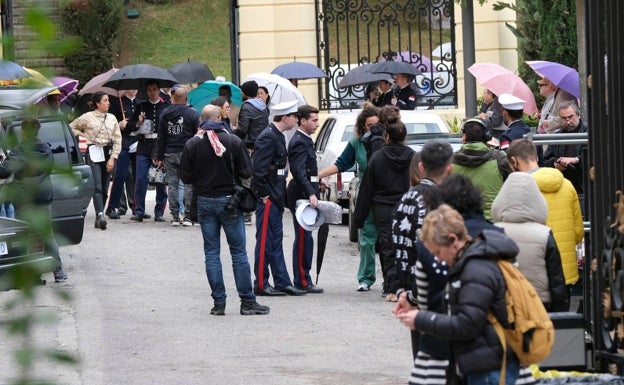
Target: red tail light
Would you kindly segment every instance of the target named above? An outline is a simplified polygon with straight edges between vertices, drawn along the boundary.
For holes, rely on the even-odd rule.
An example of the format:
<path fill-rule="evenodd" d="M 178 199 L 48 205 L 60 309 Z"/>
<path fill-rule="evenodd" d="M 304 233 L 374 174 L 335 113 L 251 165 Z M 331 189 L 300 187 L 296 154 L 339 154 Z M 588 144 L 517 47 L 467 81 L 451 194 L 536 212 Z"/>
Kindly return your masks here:
<path fill-rule="evenodd" d="M 342 178 L 342 173 L 338 172 L 337 174 L 336 187 L 336 194 L 338 197 L 338 194 L 342 194 L 343 189 Z"/>
<path fill-rule="evenodd" d="M 40 234 L 29 235 L 29 242 L 28 249 L 29 247 L 28 253 L 30 254 L 39 253 L 43 253 L 45 250 L 45 243 L 43 239 Z"/>

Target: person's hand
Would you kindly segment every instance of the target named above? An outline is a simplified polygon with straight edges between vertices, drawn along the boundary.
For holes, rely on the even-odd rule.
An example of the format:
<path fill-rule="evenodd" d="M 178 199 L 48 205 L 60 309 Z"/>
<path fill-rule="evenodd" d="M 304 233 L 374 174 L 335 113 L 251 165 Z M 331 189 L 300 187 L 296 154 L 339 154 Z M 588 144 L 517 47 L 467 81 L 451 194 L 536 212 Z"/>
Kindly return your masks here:
<path fill-rule="evenodd" d="M 397 97 L 392 97 L 391 102 L 391 104 L 396 106 L 396 105 L 398 101 Z"/>
<path fill-rule="evenodd" d="M 328 186 L 327 183 L 326 183 L 321 179 L 319 182 L 319 187 L 320 191 L 324 191 L 327 190 Z"/>
<path fill-rule="evenodd" d="M 395 316 L 402 313 L 406 312 L 412 309 L 412 307 L 408 301 L 407 302 L 407 297 L 408 293 L 406 292 L 402 292 L 399 296 L 395 307 L 392 311 L 392 312 Z"/>
<path fill-rule="evenodd" d="M 399 321 L 412 330 L 415 330 L 415 320 L 419 310 L 417 309 L 412 309 L 412 310 L 398 314 L 396 316 Z"/>
<path fill-rule="evenodd" d="M 479 114 L 479 117 L 482 119 L 484 119 L 488 117 L 488 116 L 487 114 L 482 112 L 482 113 Z"/>
<path fill-rule="evenodd" d="M 554 166 L 556 169 L 563 172 L 566 168 L 566 166 L 559 162 L 559 160 L 557 160 L 556 162 L 555 160 Z"/>
<path fill-rule="evenodd" d="M 119 125 L 120 129 L 123 130 L 126 128 L 127 124 L 127 119 L 125 119 L 121 121 L 120 120 Z"/>
<path fill-rule="evenodd" d="M 311 194 L 309 198 L 310 202 L 310 207 L 312 208 L 316 208 L 318 204 L 318 199 L 315 194 Z"/>
<path fill-rule="evenodd" d="M 107 172 L 111 172 L 113 169 L 115 165 L 115 159 L 112 157 L 110 157 L 106 164 L 106 170 Z"/>
<path fill-rule="evenodd" d="M 159 168 L 164 168 L 164 161 L 162 160 L 157 160 L 156 162 L 156 166 Z"/>
<path fill-rule="evenodd" d="M 265 197 L 261 198 L 261 199 L 263 203 L 263 204 L 267 205 L 265 204 L 270 201 L 270 198 L 268 197 Z"/>
<path fill-rule="evenodd" d="M 142 125 L 145 118 L 145 112 L 141 112 L 141 113 L 138 118 L 137 126 L 141 126 Z"/>

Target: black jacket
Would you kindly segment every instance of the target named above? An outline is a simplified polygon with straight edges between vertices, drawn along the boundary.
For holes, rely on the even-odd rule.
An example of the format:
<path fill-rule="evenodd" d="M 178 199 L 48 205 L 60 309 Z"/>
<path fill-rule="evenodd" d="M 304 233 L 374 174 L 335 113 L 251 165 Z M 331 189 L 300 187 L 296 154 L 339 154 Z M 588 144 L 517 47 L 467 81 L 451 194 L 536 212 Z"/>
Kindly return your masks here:
<path fill-rule="evenodd" d="M 414 324 L 418 330 L 451 341 L 451 351 L 459 368 L 463 374 L 475 373 L 500 369 L 503 355 L 502 345 L 493 327 L 487 320 L 487 313 L 491 311 L 504 327 L 508 327 L 505 298 L 506 288 L 504 279 L 496 261 L 498 259 L 514 260 L 518 252 L 516 244 L 503 233 L 486 229 L 477 240 L 458 254 L 458 258 L 450 270 L 449 279 L 449 302 L 451 315 L 441 314 L 428 311 L 419 311 Z M 513 354 L 512 349 L 507 349 L 507 354 Z"/>
<path fill-rule="evenodd" d="M 298 130 L 289 142 L 288 151 L 288 159 L 292 178 L 287 187 L 287 199 L 288 208 L 294 212 L 296 208 L 296 201 L 300 199 L 308 199 L 313 194 L 319 197 L 319 187 L 318 180 L 313 182 L 314 178 L 318 179 L 318 170 L 316 160 L 316 154 L 312 138 Z"/>
<path fill-rule="evenodd" d="M 109 113 L 114 114 L 118 122 L 121 122 L 124 118 L 129 120 L 133 117 L 138 107 L 144 101 L 136 97 L 132 100 L 125 96 L 121 98 L 111 102 Z M 124 129 L 120 129 L 122 137 L 122 149 L 127 150 L 129 149 L 130 145 L 137 141 L 137 137 L 130 135 L 132 131 L 127 127 Z M 121 108 L 123 104 L 123 114 Z"/>
<path fill-rule="evenodd" d="M 284 207 L 285 203 L 286 181 L 287 174 L 285 169 L 288 158 L 284 134 L 273 124 L 270 124 L 258 137 L 254 149 L 253 170 L 253 175 L 251 183 L 251 188 L 258 198 L 262 198 L 268 196 L 273 204 Z"/>
<path fill-rule="evenodd" d="M 376 99 L 372 101 L 373 105 L 380 108 L 387 105 L 392 105 L 391 101 L 393 97 L 393 93 L 392 89 L 389 90 L 379 95 Z"/>
<path fill-rule="evenodd" d="M 253 148 L 258 135 L 269 125 L 267 105 L 262 100 L 255 98 L 252 99 L 249 99 L 242 103 L 238 118 L 238 128 L 233 132 L 239 137 L 244 140 L 245 145 L 249 148 Z"/>
<path fill-rule="evenodd" d="M 231 160 L 233 160 L 236 176 L 241 179 L 249 179 L 252 174 L 251 162 L 248 151 L 240 139 L 234 135 L 228 133 L 223 122 L 212 121 L 202 127 L 206 130 L 214 130 L 217 134 L 220 141 L 226 149 L 221 157 L 217 156 L 210 143 L 207 133 L 202 133 L 202 137 L 196 136 L 187 142 L 183 151 L 180 164 L 180 177 L 184 183 L 193 185 L 193 190 L 198 196 L 217 197 L 227 196 L 234 193 L 234 186 Z"/>
<path fill-rule="evenodd" d="M 137 131 L 141 127 L 137 126 L 139 117 L 142 112 L 145 112 L 145 119 L 153 120 L 153 133 L 156 134 L 160 120 L 160 117 L 162 113 L 168 105 L 165 101 L 159 100 L 156 104 L 149 101 L 145 101 L 140 104 L 134 114 L 128 122 L 126 130 L 132 132 Z M 156 137 L 152 138 L 147 138 L 142 134 L 138 135 L 137 155 L 142 155 L 147 157 L 154 158 L 156 154 L 154 153 L 156 141 Z"/>
<path fill-rule="evenodd" d="M 373 204 L 385 204 L 394 206 L 401 198 L 404 193 L 408 191 L 410 187 L 409 168 L 411 160 L 414 154 L 413 150 L 401 143 L 396 143 L 392 142 L 373 154 L 370 159 L 365 173 L 361 182 L 355 209 L 354 217 L 357 228 L 361 228 Z"/>
<path fill-rule="evenodd" d="M 182 151 L 186 142 L 196 134 L 199 124 L 199 116 L 195 109 L 189 107 L 185 104 L 175 104 L 167 107 L 163 112 L 159 120 L 157 141 L 156 146 L 157 150 L 156 157 L 157 160 L 164 160 L 165 153 L 178 153 Z"/>
<path fill-rule="evenodd" d="M 49 144 L 44 143 L 37 139 L 31 143 L 27 143 L 23 142 L 11 150 L 6 161 L 0 165 L 0 178 L 6 179 L 12 174 L 14 178 L 12 183 L 15 188 L 12 198 L 18 210 L 22 206 L 30 203 L 43 204 L 48 204 L 52 203 L 53 197 L 53 191 L 50 178 L 50 175 L 54 166 L 54 158 Z"/>
<path fill-rule="evenodd" d="M 412 87 L 410 83 L 405 87 L 396 91 L 397 102 L 396 106 L 402 110 L 414 110 L 416 106 L 417 98 L 417 94 Z"/>
<path fill-rule="evenodd" d="M 554 167 L 554 163 L 561 157 L 582 157 L 582 150 L 587 145 L 577 144 L 550 144 L 543 156 L 543 166 L 550 167 Z M 583 193 L 583 173 L 582 162 L 577 163 L 577 164 L 567 167 L 563 172 L 564 177 L 572 182 L 578 194 L 579 193 Z M 581 121 L 579 121 L 579 125 L 570 131 L 561 131 L 561 133 L 583 133 L 587 132 L 587 126 Z"/>

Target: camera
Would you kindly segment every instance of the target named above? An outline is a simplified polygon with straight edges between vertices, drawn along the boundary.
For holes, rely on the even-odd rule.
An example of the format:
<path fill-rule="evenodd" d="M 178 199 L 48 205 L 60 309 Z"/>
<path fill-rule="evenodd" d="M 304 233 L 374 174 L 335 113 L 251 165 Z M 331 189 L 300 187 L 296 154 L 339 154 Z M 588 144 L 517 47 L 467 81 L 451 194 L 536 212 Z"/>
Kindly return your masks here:
<path fill-rule="evenodd" d="M 231 195 L 229 200 L 225 207 L 226 210 L 231 211 L 237 209 L 238 209 L 240 201 L 242 197 L 244 190 L 243 186 L 235 185 L 234 188 L 234 193 Z"/>

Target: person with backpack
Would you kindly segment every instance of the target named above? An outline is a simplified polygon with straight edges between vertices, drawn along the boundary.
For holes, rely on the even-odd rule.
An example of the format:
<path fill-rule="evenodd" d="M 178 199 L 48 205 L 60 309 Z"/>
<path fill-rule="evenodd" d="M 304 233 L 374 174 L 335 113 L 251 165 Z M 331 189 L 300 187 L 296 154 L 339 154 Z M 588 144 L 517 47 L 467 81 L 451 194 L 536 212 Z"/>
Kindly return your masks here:
<path fill-rule="evenodd" d="M 449 291 L 447 299 L 450 309 L 449 315 L 410 306 L 406 301 L 399 301 L 399 305 L 393 311 L 394 315 L 406 326 L 413 330 L 418 330 L 450 342 L 451 362 L 448 366 L 446 383 L 459 383 L 459 376 L 462 382 L 469 385 L 498 384 L 503 373 L 504 383 L 510 385 L 515 384 L 518 377 L 520 366 L 518 358 L 512 349 L 504 349 L 495 328 L 488 319 L 489 312 L 505 327 L 509 328 L 506 299 L 506 282 L 497 263 L 499 259 L 513 261 L 519 250 L 514 241 L 499 231 L 485 230 L 475 239 L 471 238 L 460 214 L 445 203 L 427 215 L 424 221 L 420 239 L 430 252 L 437 256 L 438 260 L 449 265 Z"/>

